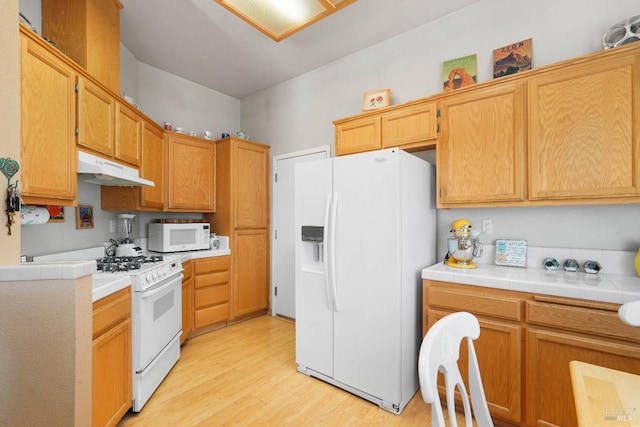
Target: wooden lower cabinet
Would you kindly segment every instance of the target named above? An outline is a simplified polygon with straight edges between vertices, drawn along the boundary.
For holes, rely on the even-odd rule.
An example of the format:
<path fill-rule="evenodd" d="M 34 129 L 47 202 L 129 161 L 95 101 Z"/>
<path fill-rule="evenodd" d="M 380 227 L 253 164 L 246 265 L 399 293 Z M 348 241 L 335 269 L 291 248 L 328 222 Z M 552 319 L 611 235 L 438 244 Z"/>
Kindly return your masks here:
<path fill-rule="evenodd" d="M 184 343 L 193 330 L 194 316 L 194 277 L 193 273 L 194 269 L 193 261 L 189 260 L 182 263 L 183 268 L 182 291 L 182 334 L 180 340 L 180 344 Z"/>
<path fill-rule="evenodd" d="M 477 316 L 481 327 L 480 337 L 474 341 L 485 392 L 491 414 L 496 424 L 527 426 L 556 426 L 569 427 L 578 426 L 569 369 L 569 361 L 577 360 L 640 375 L 640 329 L 623 324 L 616 313 L 619 305 L 577 299 L 546 296 L 484 287 L 425 280 L 423 290 L 424 333 L 440 318 L 454 311 L 468 311 Z M 466 350 L 461 350 L 461 371 L 466 382 Z M 606 409 L 617 410 L 622 408 L 603 408 L 603 422 Z"/>
<path fill-rule="evenodd" d="M 233 273 L 235 277 L 232 290 L 232 319 L 267 311 L 269 306 L 269 229 L 249 229 L 247 230 L 239 230 L 234 233 L 234 241 L 235 245 Z"/>
<path fill-rule="evenodd" d="M 527 333 L 528 362 L 527 367 L 527 410 L 531 425 L 558 426 L 578 426 L 569 367 L 569 361 L 576 360 L 640 375 L 640 353 L 639 346 L 605 341 L 597 338 L 555 331 L 532 328 Z M 620 411 L 628 408 L 602 408 L 603 423 L 607 410 Z"/>
<path fill-rule="evenodd" d="M 115 426 L 132 405 L 132 372 L 131 297 L 130 286 L 93 303 L 93 322 L 92 329 L 93 333 L 92 356 L 92 426 Z"/>
<path fill-rule="evenodd" d="M 230 292 L 229 287 L 229 256 L 216 257 L 193 260 L 194 264 L 194 332 L 227 321 L 230 315 L 229 304 L 229 296 Z"/>
<path fill-rule="evenodd" d="M 522 328 L 519 323 L 522 312 L 513 306 L 519 302 L 509 297 L 490 295 L 480 295 L 462 290 L 451 290 L 444 288 L 425 289 L 425 299 L 430 299 L 429 308 L 426 313 L 428 321 L 424 323 L 428 328 L 441 318 L 456 311 L 474 311 L 479 320 L 481 331 L 480 336 L 474 343 L 488 405 L 492 416 L 517 424 L 523 420 L 522 415 Z M 468 385 L 467 358 L 467 347 L 462 345 L 459 365 L 464 380 Z M 441 375 L 440 388 L 444 396 L 444 381 Z M 495 313 L 500 317 L 493 317 Z"/>

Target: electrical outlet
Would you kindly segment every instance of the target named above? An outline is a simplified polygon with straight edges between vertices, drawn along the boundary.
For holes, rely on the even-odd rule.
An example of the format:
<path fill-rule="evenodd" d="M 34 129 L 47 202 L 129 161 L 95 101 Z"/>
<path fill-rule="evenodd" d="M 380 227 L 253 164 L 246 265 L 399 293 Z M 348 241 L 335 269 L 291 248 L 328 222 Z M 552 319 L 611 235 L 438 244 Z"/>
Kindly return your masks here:
<path fill-rule="evenodd" d="M 116 228 L 115 221 L 116 220 L 110 220 L 109 224 L 110 232 L 113 233 L 117 230 L 114 229 Z"/>
<path fill-rule="evenodd" d="M 493 223 L 491 219 L 483 219 L 482 222 L 482 231 L 486 234 L 492 234 L 493 232 Z"/>

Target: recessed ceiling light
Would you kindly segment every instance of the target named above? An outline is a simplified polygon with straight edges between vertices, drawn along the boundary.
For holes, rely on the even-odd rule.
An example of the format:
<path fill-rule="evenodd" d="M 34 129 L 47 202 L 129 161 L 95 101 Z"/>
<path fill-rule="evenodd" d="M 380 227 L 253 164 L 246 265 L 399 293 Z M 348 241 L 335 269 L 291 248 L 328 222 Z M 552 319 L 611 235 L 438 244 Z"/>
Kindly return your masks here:
<path fill-rule="evenodd" d="M 357 0 L 214 0 L 219 4 L 277 42 L 285 38 L 355 2 Z"/>

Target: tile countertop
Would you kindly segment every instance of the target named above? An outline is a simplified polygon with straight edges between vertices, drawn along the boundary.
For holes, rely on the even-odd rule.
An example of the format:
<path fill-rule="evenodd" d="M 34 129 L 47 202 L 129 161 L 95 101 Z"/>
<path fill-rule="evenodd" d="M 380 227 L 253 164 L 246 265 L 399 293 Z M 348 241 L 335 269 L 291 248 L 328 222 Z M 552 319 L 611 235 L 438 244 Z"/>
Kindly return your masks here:
<path fill-rule="evenodd" d="M 229 255 L 231 253 L 229 249 L 219 249 L 215 250 L 212 249 L 208 250 L 193 251 L 183 252 L 176 252 L 165 255 L 171 255 L 180 256 L 182 263 L 192 259 L 196 259 Z"/>
<path fill-rule="evenodd" d="M 588 300 L 621 304 L 640 299 L 640 277 L 634 276 L 608 274 L 601 272 L 597 274 L 589 274 L 582 272 L 569 272 L 561 269 L 554 271 L 548 271 L 543 268 L 524 268 L 499 266 L 491 264 L 479 264 L 477 269 L 460 269 L 446 266 L 442 262 L 422 270 L 422 278 L 426 279 L 470 285 L 548 295 L 583 299 Z"/>

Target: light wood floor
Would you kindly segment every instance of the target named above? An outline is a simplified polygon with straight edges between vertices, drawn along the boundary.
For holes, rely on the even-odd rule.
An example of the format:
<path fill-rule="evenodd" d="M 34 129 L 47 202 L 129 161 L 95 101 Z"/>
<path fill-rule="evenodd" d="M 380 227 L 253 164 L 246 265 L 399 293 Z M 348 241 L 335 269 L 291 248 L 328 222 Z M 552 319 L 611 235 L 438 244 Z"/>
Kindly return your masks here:
<path fill-rule="evenodd" d="M 118 426 L 239 426 L 430 426 L 430 407 L 423 402 L 419 392 L 414 396 L 401 415 L 394 415 L 354 395 L 296 371 L 295 356 L 295 324 L 291 321 L 266 315 L 192 338 L 182 348 L 180 360 L 139 414 L 128 412 Z"/>

